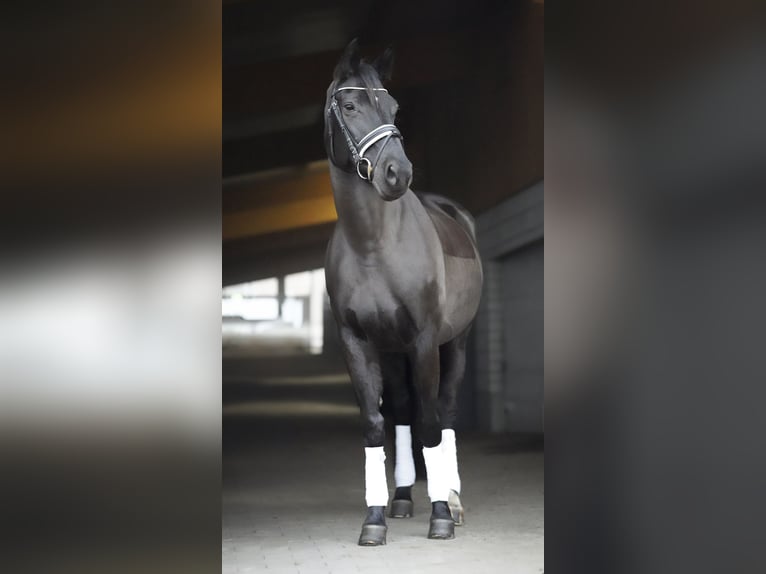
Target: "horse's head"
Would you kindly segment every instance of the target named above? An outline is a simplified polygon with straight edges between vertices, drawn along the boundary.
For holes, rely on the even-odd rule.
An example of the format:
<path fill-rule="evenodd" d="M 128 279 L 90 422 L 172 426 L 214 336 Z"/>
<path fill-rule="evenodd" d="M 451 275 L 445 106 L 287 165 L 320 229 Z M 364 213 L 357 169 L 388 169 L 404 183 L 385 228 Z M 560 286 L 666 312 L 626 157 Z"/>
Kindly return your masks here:
<path fill-rule="evenodd" d="M 325 111 L 325 144 L 329 158 L 335 166 L 370 182 L 382 198 L 387 201 L 398 199 L 407 191 L 412 179 L 412 165 L 405 154 L 402 144 L 401 135 L 393 124 L 398 110 L 398 103 L 383 87 L 382 81 L 389 79 L 393 53 L 388 49 L 371 64 L 360 59 L 356 39 L 346 48 L 335 69 L 333 81 L 328 89 Z"/>

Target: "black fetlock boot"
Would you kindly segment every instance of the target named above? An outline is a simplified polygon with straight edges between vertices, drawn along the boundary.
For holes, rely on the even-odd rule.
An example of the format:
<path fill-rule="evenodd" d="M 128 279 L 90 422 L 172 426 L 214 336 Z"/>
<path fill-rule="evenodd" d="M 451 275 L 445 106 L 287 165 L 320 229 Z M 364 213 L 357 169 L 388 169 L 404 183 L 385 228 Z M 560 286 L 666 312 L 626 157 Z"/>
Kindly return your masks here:
<path fill-rule="evenodd" d="M 389 516 L 393 518 L 407 518 L 412 517 L 414 513 L 413 511 L 414 507 L 411 494 L 411 486 L 404 487 L 397 487 L 391 505 Z"/>
<path fill-rule="evenodd" d="M 369 506 L 367 516 L 363 524 L 362 529 L 358 543 L 361 546 L 372 546 L 385 545 L 386 541 L 387 527 L 385 521 L 385 506 Z"/>
<path fill-rule="evenodd" d="M 454 538 L 454 533 L 455 523 L 453 519 L 447 501 L 438 501 L 432 503 L 432 511 L 428 536 L 429 539 L 450 539 Z"/>

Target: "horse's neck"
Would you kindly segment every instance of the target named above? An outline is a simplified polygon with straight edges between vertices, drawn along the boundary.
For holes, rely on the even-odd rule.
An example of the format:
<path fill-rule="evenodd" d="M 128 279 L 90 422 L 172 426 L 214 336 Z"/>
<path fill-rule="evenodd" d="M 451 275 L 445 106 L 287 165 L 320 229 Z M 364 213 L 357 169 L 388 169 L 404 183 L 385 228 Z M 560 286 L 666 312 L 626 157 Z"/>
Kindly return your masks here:
<path fill-rule="evenodd" d="M 361 256 L 371 256 L 384 250 L 396 242 L 402 222 L 402 200 L 387 202 L 382 199 L 371 185 L 361 180 L 341 181 L 334 178 L 333 187 L 339 223 L 342 227 L 351 247 Z"/>

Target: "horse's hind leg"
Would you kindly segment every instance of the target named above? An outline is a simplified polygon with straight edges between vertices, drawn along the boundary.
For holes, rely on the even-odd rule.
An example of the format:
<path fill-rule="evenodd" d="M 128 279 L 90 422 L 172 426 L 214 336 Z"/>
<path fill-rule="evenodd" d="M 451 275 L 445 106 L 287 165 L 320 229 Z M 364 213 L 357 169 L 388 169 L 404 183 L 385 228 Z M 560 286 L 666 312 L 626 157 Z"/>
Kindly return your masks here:
<path fill-rule="evenodd" d="M 458 468 L 456 449 L 456 440 L 454 425 L 457 415 L 457 394 L 464 375 L 466 358 L 467 331 L 456 338 L 440 347 L 440 377 L 439 402 L 440 418 L 442 425 L 442 451 L 444 455 L 445 471 L 448 477 L 450 492 L 448 501 L 451 514 L 456 525 L 462 525 L 464 521 L 464 510 L 460 499 L 461 483 Z"/>
<path fill-rule="evenodd" d="M 426 464 L 429 497 L 432 503 L 432 509 L 428 537 L 434 539 L 454 539 L 454 522 L 449 511 L 448 502 L 450 490 L 445 469 L 445 459 L 441 446 L 441 428 L 439 412 L 439 346 L 432 340 L 422 340 L 417 342 L 411 357 L 414 383 L 420 407 L 419 416 L 424 459 Z"/>
<path fill-rule="evenodd" d="M 363 420 L 365 445 L 365 498 L 368 510 L 358 543 L 363 546 L 374 546 L 386 544 L 387 527 L 385 521 L 385 509 L 388 503 L 388 490 L 386 481 L 384 444 L 385 436 L 384 420 L 380 410 L 380 401 L 383 390 L 383 384 L 379 353 L 372 345 L 356 336 L 349 329 L 341 329 L 344 354 Z"/>
<path fill-rule="evenodd" d="M 396 490 L 392 501 L 389 515 L 394 518 L 408 518 L 414 515 L 414 506 L 412 500 L 411 489 L 416 479 L 415 465 L 412 449 L 412 441 L 411 426 L 413 415 L 413 408 L 411 397 L 409 365 L 406 356 L 401 354 L 389 354 L 383 356 L 382 364 L 385 387 L 384 401 L 389 401 L 393 420 L 395 427 L 395 470 L 394 474 Z"/>

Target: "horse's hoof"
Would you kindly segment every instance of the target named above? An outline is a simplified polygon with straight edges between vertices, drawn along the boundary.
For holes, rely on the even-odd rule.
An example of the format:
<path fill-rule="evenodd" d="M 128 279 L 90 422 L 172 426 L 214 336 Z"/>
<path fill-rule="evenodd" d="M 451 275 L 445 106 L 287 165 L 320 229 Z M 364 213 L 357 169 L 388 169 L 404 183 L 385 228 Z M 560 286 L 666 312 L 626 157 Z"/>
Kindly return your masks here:
<path fill-rule="evenodd" d="M 414 505 L 412 500 L 401 499 L 403 500 L 393 500 L 391 506 L 390 513 L 390 517 L 395 518 L 408 518 L 413 516 Z"/>
<path fill-rule="evenodd" d="M 377 546 L 386 544 L 386 540 L 387 526 L 383 525 L 369 524 L 362 525 L 362 531 L 358 543 L 361 546 Z"/>
<path fill-rule="evenodd" d="M 451 489 L 449 496 L 448 502 L 450 513 L 452 517 L 455 524 L 456 525 L 460 526 L 464 524 L 464 510 L 457 492 Z"/>
<path fill-rule="evenodd" d="M 428 539 L 454 539 L 454 530 L 455 524 L 452 519 L 432 518 L 430 521 L 430 526 L 428 534 Z"/>

